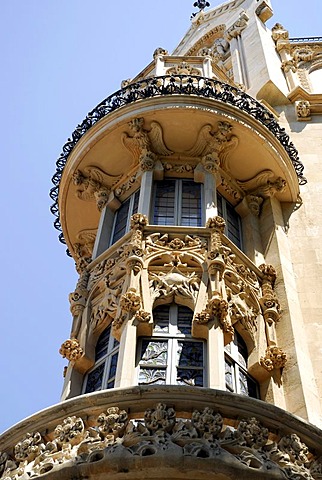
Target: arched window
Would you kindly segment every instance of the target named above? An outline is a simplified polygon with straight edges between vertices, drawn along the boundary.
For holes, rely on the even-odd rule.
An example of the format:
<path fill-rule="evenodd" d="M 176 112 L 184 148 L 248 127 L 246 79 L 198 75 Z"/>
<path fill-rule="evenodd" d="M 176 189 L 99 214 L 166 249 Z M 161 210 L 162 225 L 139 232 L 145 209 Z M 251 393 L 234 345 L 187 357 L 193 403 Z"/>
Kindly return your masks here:
<path fill-rule="evenodd" d="M 84 393 L 88 393 L 100 390 L 113 388 L 114 386 L 117 364 L 118 358 L 119 342 L 111 336 L 111 326 L 108 326 L 102 333 L 98 339 L 95 351 L 95 365 L 88 373 L 85 378 L 84 385 Z"/>
<path fill-rule="evenodd" d="M 218 215 L 225 219 L 226 223 L 225 234 L 238 248 L 242 249 L 241 221 L 240 217 L 231 204 L 223 197 L 217 192 L 217 201 Z"/>
<path fill-rule="evenodd" d="M 142 338 L 139 343 L 138 362 L 139 371 L 138 380 L 139 385 L 162 384 L 175 384 L 180 385 L 205 386 L 205 341 L 194 339 L 191 335 L 191 325 L 193 313 L 189 308 L 175 304 L 156 307 L 153 312 L 154 328 L 152 337 L 146 338 Z"/>
<path fill-rule="evenodd" d="M 135 191 L 128 199 L 124 201 L 117 211 L 115 213 L 113 226 L 110 245 L 112 245 L 129 231 L 130 225 L 130 220 L 132 215 L 138 211 L 138 207 L 140 192 L 140 190 Z"/>
<path fill-rule="evenodd" d="M 248 374 L 247 369 L 248 352 L 246 344 L 239 333 L 235 330 L 234 340 L 229 344 L 225 346 L 225 368 L 226 390 L 231 392 L 243 394 L 254 398 L 258 398 L 259 394 L 257 382 Z"/>
<path fill-rule="evenodd" d="M 204 224 L 202 208 L 202 185 L 193 181 L 192 179 L 166 179 L 162 181 L 155 182 L 154 197 L 152 217 L 152 223 L 155 225 L 175 225 L 199 227 Z"/>

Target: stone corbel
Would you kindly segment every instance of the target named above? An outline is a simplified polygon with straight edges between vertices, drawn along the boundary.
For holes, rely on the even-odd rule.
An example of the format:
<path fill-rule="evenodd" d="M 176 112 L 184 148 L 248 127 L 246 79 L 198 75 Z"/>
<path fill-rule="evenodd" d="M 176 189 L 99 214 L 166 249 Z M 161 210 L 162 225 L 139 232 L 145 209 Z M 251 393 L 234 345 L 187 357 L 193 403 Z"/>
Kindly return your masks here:
<path fill-rule="evenodd" d="M 238 139 L 232 132 L 233 126 L 228 122 L 221 121 L 217 123 L 217 129 L 213 132 L 213 126 L 209 124 L 204 125 L 200 130 L 196 141 L 192 148 L 185 152 L 188 156 L 199 157 L 202 165 L 206 171 L 215 174 L 218 170 L 219 166 L 225 170 L 229 171 L 229 166 L 227 161 L 229 153 L 237 147 L 238 143 Z"/>
<path fill-rule="evenodd" d="M 75 362 L 80 359 L 83 355 L 83 350 L 78 340 L 74 338 L 65 341 L 61 346 L 59 350 L 59 353 L 63 356 L 61 357 L 66 358 L 71 362 Z"/>
<path fill-rule="evenodd" d="M 126 132 L 123 132 L 122 137 L 122 142 L 125 147 L 132 155 L 134 165 L 139 164 L 141 171 L 149 171 L 153 169 L 158 156 L 170 156 L 173 152 L 166 147 L 163 138 L 163 131 L 161 126 L 158 122 L 152 121 L 150 127 L 151 127 L 149 131 L 143 128 L 144 124 L 144 118 L 140 117 L 141 118 L 135 118 L 128 122 L 129 129 L 131 130 L 132 135 L 130 135 Z"/>
<path fill-rule="evenodd" d="M 258 174 L 254 177 L 248 180 L 243 181 L 237 180 L 238 185 L 246 194 L 247 202 L 251 212 L 257 217 L 260 213 L 260 209 L 264 199 L 275 196 L 276 194 L 285 190 L 286 186 L 286 181 L 282 178 L 275 175 L 273 171 L 269 170 L 264 170 Z"/>
<path fill-rule="evenodd" d="M 116 182 L 120 177 L 120 175 L 112 175 L 106 173 L 97 167 L 89 166 L 84 168 L 83 172 L 79 170 L 75 171 L 72 177 L 74 185 L 77 186 L 76 195 L 79 199 L 87 201 L 95 202 L 99 211 L 102 211 L 107 203 L 111 189 L 110 184 Z"/>

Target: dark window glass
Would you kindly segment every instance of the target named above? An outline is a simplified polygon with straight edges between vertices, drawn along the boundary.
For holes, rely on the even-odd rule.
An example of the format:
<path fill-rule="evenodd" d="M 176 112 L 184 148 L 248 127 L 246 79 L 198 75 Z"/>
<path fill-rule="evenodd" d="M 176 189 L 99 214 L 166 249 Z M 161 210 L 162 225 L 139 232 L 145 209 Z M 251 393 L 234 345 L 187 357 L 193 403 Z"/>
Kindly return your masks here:
<path fill-rule="evenodd" d="M 171 225 L 194 226 L 202 226 L 202 208 L 201 185 L 191 180 L 181 179 L 170 179 L 160 182 L 156 182 L 155 189 L 153 219 L 153 224 L 158 225 Z"/>
<path fill-rule="evenodd" d="M 217 192 L 217 203 L 218 215 L 225 219 L 226 223 L 225 232 L 226 236 L 239 248 L 241 248 L 241 224 L 240 217 L 232 205 L 228 202 Z"/>
<path fill-rule="evenodd" d="M 140 189 L 132 195 L 124 202 L 122 204 L 115 214 L 114 226 L 111 244 L 113 244 L 118 241 L 121 237 L 125 235 L 129 229 L 130 217 L 135 213 L 137 213 L 140 193 Z"/>

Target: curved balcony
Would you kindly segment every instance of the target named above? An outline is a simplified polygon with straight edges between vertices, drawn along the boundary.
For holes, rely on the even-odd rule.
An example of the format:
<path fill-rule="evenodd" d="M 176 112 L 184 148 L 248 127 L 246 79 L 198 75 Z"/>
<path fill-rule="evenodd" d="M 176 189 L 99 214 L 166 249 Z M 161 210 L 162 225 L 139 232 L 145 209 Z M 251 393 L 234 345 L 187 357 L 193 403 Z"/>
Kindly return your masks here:
<path fill-rule="evenodd" d="M 54 185 L 50 193 L 54 203 L 50 210 L 56 217 L 54 224 L 58 230 L 63 230 L 59 238 L 64 242 L 64 237 L 70 247 L 74 233 L 69 234 L 67 226 L 78 207 L 69 194 L 75 195 L 70 186 L 72 176 L 76 170 L 93 164 L 110 173 L 111 185 L 120 177 L 120 173 L 133 169 L 133 160 L 122 144 L 121 138 L 131 118 L 143 116 L 147 124 L 157 120 L 163 129 L 164 136 L 167 140 L 168 148 L 174 154 L 167 159 L 186 159 L 199 132 L 205 126 L 210 124 L 214 128 L 214 120 L 229 120 L 239 142 L 238 148 L 231 154 L 230 169 L 234 177 L 242 181 L 247 180 L 262 170 L 271 170 L 278 176 L 286 180 L 287 187 L 285 192 L 281 197 L 281 201 L 296 201 L 298 193 L 298 183 L 303 184 L 307 181 L 303 175 L 303 166 L 299 160 L 297 151 L 283 128 L 280 127 L 273 114 L 257 101 L 237 88 L 213 79 L 196 76 L 173 76 L 153 77 L 131 84 L 108 97 L 90 112 L 82 123 L 78 125 L 71 137 L 63 147 L 63 151 L 57 162 L 57 168 L 52 180 Z M 91 224 L 78 223 L 74 230 L 97 228 L 99 215 L 86 206 L 83 210 L 84 215 L 91 219 Z"/>
<path fill-rule="evenodd" d="M 132 478 L 177 479 L 182 478 L 195 479 L 204 478 L 226 480 L 233 478 L 319 480 L 322 476 L 322 465 L 319 458 L 322 453 L 320 430 L 276 407 L 250 398 L 212 389 L 180 386 L 155 386 L 111 390 L 77 397 L 46 409 L 26 419 L 3 434 L 0 439 L 0 479 L 10 479 L 35 477 L 54 478 L 107 478 Z"/>

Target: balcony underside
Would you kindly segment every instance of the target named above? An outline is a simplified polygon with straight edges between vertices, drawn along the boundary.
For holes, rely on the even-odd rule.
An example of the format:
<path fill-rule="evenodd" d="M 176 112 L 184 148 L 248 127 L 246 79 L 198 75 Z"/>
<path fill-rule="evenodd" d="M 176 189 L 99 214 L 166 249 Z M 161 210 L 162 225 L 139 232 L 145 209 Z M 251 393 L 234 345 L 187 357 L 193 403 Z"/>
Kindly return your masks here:
<path fill-rule="evenodd" d="M 204 477 L 224 480 L 233 478 L 250 479 L 321 479 L 322 466 L 318 459 L 322 453 L 320 430 L 267 403 L 223 391 L 183 386 L 155 386 L 109 390 L 77 397 L 37 413 L 4 433 L 0 438 L 0 450 L 4 455 L 0 456 L 0 477 L 8 479 L 43 476 L 57 478 L 115 478 L 195 479 Z"/>
<path fill-rule="evenodd" d="M 162 148 L 155 152 L 163 167 L 168 164 L 188 164 L 195 168 L 201 161 L 200 141 L 209 127 L 210 134 L 204 138 L 206 142 L 217 134 L 220 121 L 229 124 L 230 132 L 231 148 L 222 153 L 224 168 L 228 175 L 237 181 L 245 182 L 264 171 L 271 172 L 272 177 L 284 179 L 287 186 L 276 195 L 281 202 L 296 202 L 299 194 L 299 182 L 304 183 L 303 168 L 298 159 L 296 150 L 283 130 L 279 126 L 274 116 L 255 100 L 232 86 L 208 80 L 210 87 L 206 88 L 205 79 L 193 79 L 193 84 L 180 78 L 169 87 L 171 81 L 162 77 L 159 81 L 164 86 L 163 91 L 155 79 L 148 79 L 143 86 L 135 84 L 111 97 L 107 107 L 103 101 L 75 131 L 72 139 L 65 145 L 63 153 L 57 163 L 57 171 L 53 179 L 55 186 L 51 193 L 54 200 L 59 202 L 59 206 L 53 207 L 53 211 L 59 218 L 56 223 L 57 227 L 61 226 L 69 248 L 73 250 L 72 245 L 77 242 L 77 235 L 84 230 L 97 229 L 99 214 L 94 201 L 83 201 L 79 195 L 73 178 L 79 171 L 84 177 L 93 166 L 103 173 L 105 186 L 112 191 L 128 182 L 131 177 L 139 179 L 140 167 L 129 142 L 135 137 L 128 123 L 135 118 L 142 118 L 144 123 L 143 130 L 149 137 L 157 124 L 162 135 L 161 142 Z"/>

